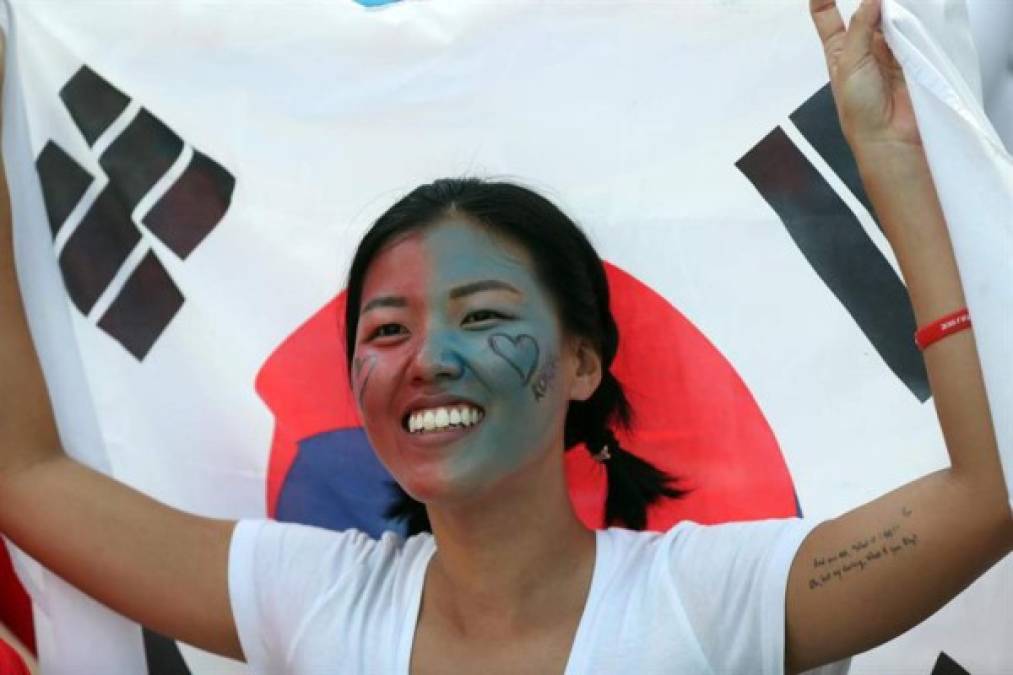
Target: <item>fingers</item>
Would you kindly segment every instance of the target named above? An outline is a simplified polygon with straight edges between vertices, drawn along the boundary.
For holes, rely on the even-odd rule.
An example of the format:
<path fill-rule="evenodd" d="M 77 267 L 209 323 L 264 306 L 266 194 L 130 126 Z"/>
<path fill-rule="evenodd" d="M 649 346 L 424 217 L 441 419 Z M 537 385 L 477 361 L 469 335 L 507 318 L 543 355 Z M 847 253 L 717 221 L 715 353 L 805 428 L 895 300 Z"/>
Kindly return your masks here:
<path fill-rule="evenodd" d="M 881 10 L 880 0 L 863 0 L 851 19 L 845 40 L 845 50 L 856 56 L 867 54 L 872 50 L 873 38 L 879 27 Z"/>
<path fill-rule="evenodd" d="M 843 65 L 845 73 L 864 60 L 873 50 L 873 38 L 879 30 L 881 14 L 881 0 L 863 0 L 851 19 L 850 24 L 846 26 L 841 16 L 835 0 L 810 0 L 810 14 L 822 43 L 832 77 L 839 66 Z"/>
<path fill-rule="evenodd" d="M 836 0 L 810 0 L 810 13 L 824 48 L 828 48 L 831 42 L 841 40 L 846 32 L 846 28 L 836 5 Z"/>

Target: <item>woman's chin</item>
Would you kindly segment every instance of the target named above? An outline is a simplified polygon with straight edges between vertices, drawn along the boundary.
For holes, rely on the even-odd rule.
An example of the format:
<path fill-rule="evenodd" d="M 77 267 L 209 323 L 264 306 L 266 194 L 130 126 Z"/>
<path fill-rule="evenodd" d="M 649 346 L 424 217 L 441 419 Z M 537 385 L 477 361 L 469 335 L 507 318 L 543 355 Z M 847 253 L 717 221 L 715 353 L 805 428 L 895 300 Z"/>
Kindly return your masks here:
<path fill-rule="evenodd" d="M 426 471 L 417 469 L 408 476 L 398 476 L 398 482 L 405 491 L 415 500 L 428 504 L 445 500 L 455 491 L 455 485 L 446 472 L 438 467 L 427 467 Z"/>
<path fill-rule="evenodd" d="M 416 472 L 409 478 L 397 481 L 412 498 L 429 506 L 449 505 L 465 501 L 481 489 L 481 485 L 464 477 L 451 475 L 445 470 L 433 470 L 435 471 Z"/>

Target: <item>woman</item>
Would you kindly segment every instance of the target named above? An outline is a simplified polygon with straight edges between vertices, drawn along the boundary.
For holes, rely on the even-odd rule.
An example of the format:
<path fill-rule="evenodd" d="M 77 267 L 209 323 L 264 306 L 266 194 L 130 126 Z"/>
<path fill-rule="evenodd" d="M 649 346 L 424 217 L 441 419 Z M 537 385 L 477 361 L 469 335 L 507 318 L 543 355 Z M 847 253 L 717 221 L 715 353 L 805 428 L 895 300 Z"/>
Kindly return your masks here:
<path fill-rule="evenodd" d="M 216 521 L 174 511 L 64 457 L 16 292 L 8 233 L 0 246 L 0 371 L 6 373 L 0 403 L 0 530 L 49 567 L 109 606 L 157 630 L 209 650 L 250 661 L 256 672 L 504 673 L 663 672 L 795 672 L 835 661 L 891 639 L 934 611 L 1013 548 L 1013 524 L 972 336 L 966 329 L 927 346 L 925 357 L 952 465 L 824 524 L 790 520 L 705 527 L 685 523 L 664 534 L 585 530 L 569 505 L 562 467 L 563 445 L 584 439 L 609 472 L 613 520 L 635 526 L 644 508 L 629 500 L 676 494 L 662 476 L 625 453 L 606 429 L 611 413 L 622 423 L 623 394 L 608 369 L 617 341 L 599 261 L 575 228 L 546 201 L 513 186 L 447 180 L 418 190 L 384 214 L 361 244 L 350 274 L 347 324 L 352 385 L 370 442 L 405 492 L 424 503 L 433 534 L 371 542 L 362 535 L 256 521 Z M 840 117 L 873 204 L 903 268 L 919 325 L 930 325 L 965 305 L 953 256 L 901 74 L 878 30 L 879 4 L 865 1 L 847 31 L 832 0 L 811 0 L 812 15 L 825 48 Z M 560 278 L 523 223 L 565 223 L 548 238 L 577 259 L 573 278 Z M 418 530 L 427 524 L 409 503 Z"/>

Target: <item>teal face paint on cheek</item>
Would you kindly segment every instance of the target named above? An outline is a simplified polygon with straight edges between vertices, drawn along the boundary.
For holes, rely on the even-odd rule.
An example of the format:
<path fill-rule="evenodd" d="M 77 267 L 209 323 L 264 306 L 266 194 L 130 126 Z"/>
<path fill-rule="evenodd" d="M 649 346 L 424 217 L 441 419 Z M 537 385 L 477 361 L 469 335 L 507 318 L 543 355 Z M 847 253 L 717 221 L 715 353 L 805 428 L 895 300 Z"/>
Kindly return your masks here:
<path fill-rule="evenodd" d="M 524 254 L 492 236 L 487 230 L 461 222 L 437 226 L 427 233 L 426 242 L 434 257 L 433 279 L 430 300 L 434 307 L 444 304 L 447 343 L 439 347 L 457 356 L 465 366 L 460 381 L 447 386 L 472 394 L 485 409 L 484 421 L 447 451 L 445 472 L 448 482 L 458 482 L 460 489 L 475 488 L 506 476 L 542 453 L 556 440 L 566 411 L 550 404 L 559 397 L 547 398 L 556 372 L 561 337 L 549 297 L 540 287 Z M 448 289 L 483 280 L 502 281 L 519 290 L 523 297 L 503 291 L 477 293 L 454 304 L 447 302 Z M 509 318 L 467 322 L 470 311 L 495 311 Z"/>
<path fill-rule="evenodd" d="M 475 225 L 452 221 L 419 231 L 384 250 L 372 261 L 364 284 L 363 305 L 374 298 L 404 298 L 406 302 L 398 306 L 383 306 L 360 321 L 360 335 L 352 365 L 353 389 L 370 442 L 381 461 L 400 484 L 417 497 L 429 502 L 450 495 L 472 494 L 518 472 L 547 451 L 559 449 L 566 400 L 550 395 L 561 341 L 557 320 L 549 298 L 537 283 L 525 253 Z M 437 395 L 453 408 L 463 400 L 481 408 L 480 423 L 443 432 L 411 430 L 405 425 L 410 413 L 422 406 L 417 402 Z"/>

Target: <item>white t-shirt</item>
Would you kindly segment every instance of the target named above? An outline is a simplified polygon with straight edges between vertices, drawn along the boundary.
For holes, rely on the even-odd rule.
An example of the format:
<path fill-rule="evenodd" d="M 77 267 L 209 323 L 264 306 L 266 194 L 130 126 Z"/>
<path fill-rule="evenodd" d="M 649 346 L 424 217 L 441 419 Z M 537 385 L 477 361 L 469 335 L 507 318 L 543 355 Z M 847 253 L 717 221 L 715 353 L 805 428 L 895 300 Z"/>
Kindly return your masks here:
<path fill-rule="evenodd" d="M 598 531 L 595 567 L 587 600 L 564 675 L 636 673 L 640 674 L 781 675 L 784 671 L 785 594 L 789 567 L 799 545 L 815 524 L 797 518 L 706 526 L 684 521 L 666 533 L 638 532 L 615 528 Z M 432 535 L 422 534 L 405 539 L 389 532 L 377 541 L 358 531 L 335 532 L 307 526 L 248 519 L 237 524 L 230 551 L 229 584 L 232 607 L 243 650 L 254 674 L 347 675 L 407 675 L 426 568 L 436 547 Z M 819 670 L 822 674 L 847 673 L 847 661 Z"/>

